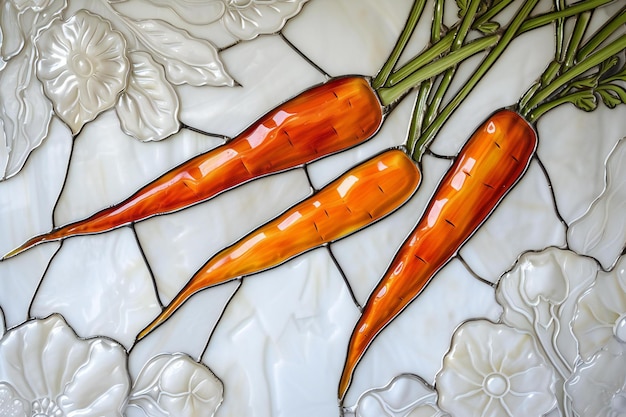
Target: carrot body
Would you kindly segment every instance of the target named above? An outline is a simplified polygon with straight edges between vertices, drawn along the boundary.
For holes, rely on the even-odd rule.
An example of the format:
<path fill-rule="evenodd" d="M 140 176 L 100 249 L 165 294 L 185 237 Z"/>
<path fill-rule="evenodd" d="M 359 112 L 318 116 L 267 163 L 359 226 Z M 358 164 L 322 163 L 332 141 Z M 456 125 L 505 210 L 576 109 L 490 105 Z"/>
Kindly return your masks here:
<path fill-rule="evenodd" d="M 329 154 L 351 147 L 368 139 L 377 131 L 382 121 L 382 108 L 377 96 L 367 81 L 360 77 L 347 77 L 336 79 L 306 91 L 270 111 L 230 142 L 191 159 L 166 173 L 141 189 L 123 202 L 99 212 L 84 220 L 72 223 L 31 239 L 23 245 L 6 255 L 4 259 L 15 255 L 41 242 L 56 240 L 75 235 L 90 234 L 106 231 L 159 214 L 173 212 L 210 198 L 226 190 L 258 177 L 296 167 Z"/>
<path fill-rule="evenodd" d="M 315 194 L 288 209 L 281 215 L 265 224 L 214 256 L 196 273 L 185 287 L 154 321 L 137 336 L 139 340 L 172 315 L 182 304 L 194 294 L 206 288 L 273 267 L 308 250 L 343 237 L 381 218 L 396 209 L 410 197 L 417 187 L 421 178 L 418 168 L 404 152 L 397 150 L 389 150 L 371 159 L 350 170 Z"/>
<path fill-rule="evenodd" d="M 514 111 L 500 110 L 492 115 L 472 136 L 460 152 L 454 163 L 441 181 L 419 222 L 400 248 L 383 277 L 371 294 L 349 340 L 347 356 L 339 385 L 338 395 L 341 400 L 348 389 L 355 367 L 375 337 L 392 320 L 422 291 L 431 279 L 456 253 L 462 245 L 482 223 L 506 194 L 524 173 L 536 148 L 537 136 L 532 126 Z"/>

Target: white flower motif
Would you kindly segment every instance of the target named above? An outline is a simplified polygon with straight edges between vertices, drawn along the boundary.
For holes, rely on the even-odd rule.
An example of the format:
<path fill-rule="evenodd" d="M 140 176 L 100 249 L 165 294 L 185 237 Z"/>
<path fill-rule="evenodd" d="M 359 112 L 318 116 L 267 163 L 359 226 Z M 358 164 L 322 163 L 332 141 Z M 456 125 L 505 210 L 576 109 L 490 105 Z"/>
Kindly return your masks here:
<path fill-rule="evenodd" d="M 282 29 L 287 20 L 299 13 L 306 0 L 194 0 L 152 0 L 152 4 L 170 9 L 187 22 L 193 25 L 204 25 L 219 21 L 223 24 L 225 29 L 237 40 L 250 40 L 262 34 L 274 33 Z"/>
<path fill-rule="evenodd" d="M 91 415 L 121 417 L 130 386 L 130 381 L 126 367 L 126 353 L 122 347 L 111 340 L 100 338 L 85 340 L 79 339 L 73 331 L 59 315 L 52 315 L 45 319 L 31 321 L 7 332 L 0 341 L 0 414 L 17 417 L 26 416 L 49 417 L 76 417 Z"/>
<path fill-rule="evenodd" d="M 502 277 L 496 290 L 496 298 L 503 308 L 502 322 L 517 329 L 528 332 L 536 338 L 544 353 L 564 379 L 572 372 L 578 353 L 575 339 L 570 328 L 570 323 L 575 314 L 576 302 L 580 295 L 587 290 L 596 277 L 598 269 L 597 263 L 588 257 L 583 257 L 571 251 L 551 247 L 539 252 L 529 252 L 522 254 L 513 268 Z"/>
<path fill-rule="evenodd" d="M 47 25 L 67 7 L 66 0 L 9 0 L 0 3 L 0 56 L 3 60 L 7 61 L 21 52 L 26 46 L 31 47 L 32 40 L 39 30 Z"/>
<path fill-rule="evenodd" d="M 609 349 L 601 351 L 594 355 L 589 362 L 580 362 L 572 375 L 568 380 L 565 386 L 566 391 L 571 398 L 573 408 L 579 417 L 626 417 L 626 345 L 614 343 Z"/>
<path fill-rule="evenodd" d="M 101 112 L 112 107 L 116 102 L 119 94 L 126 86 L 130 64 L 125 53 L 126 45 L 123 36 L 112 28 L 109 22 L 84 10 L 80 10 L 67 21 L 56 20 L 37 37 L 36 44 L 39 56 L 37 64 L 37 73 L 43 84 L 46 94 L 54 104 L 55 111 L 59 116 L 72 130 L 74 134 L 78 133 L 84 124 L 92 120 Z"/>
<path fill-rule="evenodd" d="M 602 348 L 613 338 L 626 346 L 626 257 L 622 256 L 613 270 L 608 273 L 599 273 L 594 284 L 580 297 L 572 325 L 573 332 L 577 339 L 581 357 L 586 361 L 595 353 Z"/>
<path fill-rule="evenodd" d="M 404 374 L 396 377 L 385 387 L 368 390 L 360 396 L 356 405 L 344 412 L 344 417 L 450 417 L 447 413 L 442 412 L 437 405 L 437 393 L 420 378 L 414 375 Z"/>
<path fill-rule="evenodd" d="M 556 406 L 557 402 L 555 391 L 555 375 L 554 370 L 539 352 L 535 340 L 531 335 L 501 324 L 497 324 L 484 320 L 466 322 L 456 330 L 451 348 L 444 358 L 442 370 L 436 377 L 436 386 L 439 396 L 439 406 L 456 417 L 470 416 L 495 417 L 540 416 L 548 412 Z"/>
<path fill-rule="evenodd" d="M 159 355 L 151 359 L 141 371 L 133 387 L 129 401 L 129 405 L 141 408 L 151 417 L 164 417 L 173 416 L 182 417 L 213 416 L 222 402 L 223 398 L 223 384 L 207 367 L 193 360 L 188 356 L 180 354 L 167 354 Z"/>
<path fill-rule="evenodd" d="M 40 12 L 51 6 L 56 0 L 11 0 L 10 2 L 14 4 L 18 11 L 23 12 L 29 10 L 35 11 L 36 12 Z"/>
<path fill-rule="evenodd" d="M 242 40 L 249 40 L 254 38 L 261 34 L 273 33 L 279 31 L 284 25 L 288 19 L 298 14 L 305 0 L 224 0 L 227 6 L 222 21 L 227 30 L 236 38 Z"/>

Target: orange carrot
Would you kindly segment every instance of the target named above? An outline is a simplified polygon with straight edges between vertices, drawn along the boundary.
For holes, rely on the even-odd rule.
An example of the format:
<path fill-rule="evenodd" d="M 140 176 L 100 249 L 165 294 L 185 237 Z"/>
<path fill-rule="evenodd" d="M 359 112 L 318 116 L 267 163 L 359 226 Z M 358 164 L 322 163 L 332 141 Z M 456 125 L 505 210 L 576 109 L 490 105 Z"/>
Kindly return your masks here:
<path fill-rule="evenodd" d="M 339 384 L 338 397 L 342 400 L 349 386 L 356 366 L 373 340 L 426 286 L 435 274 L 455 255 L 458 250 L 490 214 L 505 195 L 521 177 L 526 170 L 537 144 L 537 135 L 531 125 L 517 113 L 507 110 L 500 110 L 492 115 L 472 136 L 460 152 L 454 163 L 441 181 L 420 220 L 400 248 L 383 277 L 371 294 L 354 329 L 349 342 L 346 360 Z"/>
<path fill-rule="evenodd" d="M 137 340 L 141 339 L 166 320 L 191 296 L 204 289 L 276 266 L 306 251 L 341 238 L 381 218 L 396 209 L 410 197 L 417 187 L 421 178 L 418 168 L 406 154 L 399 150 L 388 150 L 348 171 L 339 178 L 301 202 L 287 209 L 284 213 L 255 230 L 211 258 L 194 276 L 162 313 L 138 335 Z"/>
<path fill-rule="evenodd" d="M 376 94 L 367 81 L 360 77 L 345 77 L 336 79 L 306 91 L 270 111 L 230 142 L 191 159 L 166 173 L 141 189 L 123 202 L 101 211 L 83 220 L 55 229 L 48 233 L 34 237 L 18 248 L 5 255 L 4 260 L 42 242 L 58 240 L 71 236 L 103 232 L 157 215 L 176 211 L 207 199 L 250 180 L 272 173 L 283 171 L 353 146 L 370 138 L 378 129 L 382 122 L 383 110 Z"/>

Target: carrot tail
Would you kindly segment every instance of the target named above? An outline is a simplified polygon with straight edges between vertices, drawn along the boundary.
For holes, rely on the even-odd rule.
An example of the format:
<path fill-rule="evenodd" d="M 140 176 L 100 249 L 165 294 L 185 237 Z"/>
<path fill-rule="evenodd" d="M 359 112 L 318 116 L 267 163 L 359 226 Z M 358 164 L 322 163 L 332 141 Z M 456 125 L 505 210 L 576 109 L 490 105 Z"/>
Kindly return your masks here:
<path fill-rule="evenodd" d="M 88 218 L 34 238 L 5 255 L 3 259 L 14 256 L 38 243 L 84 234 L 92 234 L 107 231 L 160 214 L 170 213 L 209 199 L 220 193 L 259 177 L 293 168 L 358 144 L 374 135 L 382 123 L 383 110 L 376 94 L 367 81 L 361 77 L 342 77 L 312 88 L 271 110 L 230 142 L 203 154 L 197 156 L 176 167 L 150 183 L 122 202 L 99 212 Z"/>
<path fill-rule="evenodd" d="M 3 256 L 0 261 L 3 261 L 17 255 L 34 246 L 41 243 L 55 241 L 59 240 L 63 238 L 67 232 L 68 227 L 63 227 L 54 230 L 48 233 L 42 234 L 34 237 L 30 239 L 20 246 L 14 249 Z"/>
<path fill-rule="evenodd" d="M 490 214 L 506 194 L 524 174 L 537 145 L 537 136 L 532 126 L 517 113 L 507 110 L 500 110 L 492 115 L 472 136 L 459 153 L 455 161 L 441 181 L 419 222 L 400 248 L 383 277 L 370 296 L 350 338 L 347 355 L 338 390 L 338 398 L 342 401 L 349 386 L 356 366 L 375 337 L 420 294 L 437 272 L 450 260 Z"/>
<path fill-rule="evenodd" d="M 194 288 L 186 286 L 159 315 L 137 335 L 136 342 L 142 339 L 164 322 L 186 301 L 194 294 L 198 291 Z"/>
<path fill-rule="evenodd" d="M 214 256 L 194 275 L 174 301 L 138 336 L 138 340 L 144 337 L 153 329 L 165 320 L 194 293 L 239 277 L 250 275 L 278 265 L 306 251 L 341 238 L 385 216 L 400 206 L 413 194 L 421 178 L 418 168 L 406 154 L 399 150 L 388 150 L 350 170 L 336 180 L 308 198 L 286 210 L 283 214 L 265 224 Z"/>

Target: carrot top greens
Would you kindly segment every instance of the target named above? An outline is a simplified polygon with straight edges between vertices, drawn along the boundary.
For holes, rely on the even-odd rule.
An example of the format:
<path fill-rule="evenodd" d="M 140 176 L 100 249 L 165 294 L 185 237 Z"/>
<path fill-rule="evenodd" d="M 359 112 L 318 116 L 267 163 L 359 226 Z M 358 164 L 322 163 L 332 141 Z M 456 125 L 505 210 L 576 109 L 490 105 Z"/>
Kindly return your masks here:
<path fill-rule="evenodd" d="M 617 56 L 626 46 L 623 36 L 605 46 L 605 42 L 626 20 L 623 9 L 585 42 L 581 42 L 593 10 L 613 0 L 585 0 L 566 7 L 561 0 L 555 0 L 555 11 L 531 16 L 539 0 L 523 1 L 511 20 L 503 27 L 493 19 L 512 4 L 513 0 L 457 0 L 459 21 L 446 31 L 443 22 L 443 0 L 435 0 L 429 46 L 402 66 L 395 68 L 424 9 L 425 1 L 415 0 L 405 27 L 387 61 L 372 82 L 384 105 L 389 105 L 405 95 L 410 89 L 420 86 L 407 140 L 407 147 L 414 160 L 418 161 L 446 121 L 498 59 L 513 39 L 526 32 L 554 22 L 556 27 L 556 56 L 541 78 L 520 101 L 518 108 L 521 114 L 531 122 L 559 104 L 570 102 L 585 110 L 593 110 L 599 96 L 607 106 L 614 107 L 626 99 L 626 90 L 618 83 L 624 80 L 623 71 L 616 71 Z M 478 53 L 488 52 L 472 74 L 444 106 L 444 98 L 448 92 L 458 65 L 464 60 Z M 576 21 L 573 31 L 566 44 L 565 23 L 568 18 Z M 593 75 L 587 74 L 595 67 L 599 67 Z"/>

